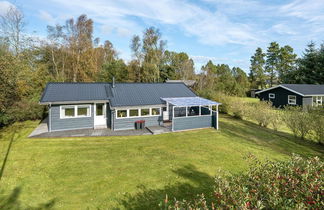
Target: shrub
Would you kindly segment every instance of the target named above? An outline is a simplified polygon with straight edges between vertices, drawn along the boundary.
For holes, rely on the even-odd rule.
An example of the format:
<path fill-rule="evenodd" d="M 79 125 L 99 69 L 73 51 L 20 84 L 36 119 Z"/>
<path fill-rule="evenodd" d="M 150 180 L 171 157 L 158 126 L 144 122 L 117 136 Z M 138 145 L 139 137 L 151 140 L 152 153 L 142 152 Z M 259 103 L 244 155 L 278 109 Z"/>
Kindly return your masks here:
<path fill-rule="evenodd" d="M 218 94 L 214 94 L 214 95 L 211 99 L 221 103 L 221 106 L 219 106 L 219 112 L 222 113 L 228 114 L 230 111 L 230 106 L 233 102 L 233 99 L 229 96 L 226 95 L 222 93 L 216 93 Z"/>
<path fill-rule="evenodd" d="M 285 108 L 285 112 L 283 115 L 283 120 L 287 126 L 293 133 L 296 137 L 298 136 L 302 138 L 303 139 L 305 139 L 306 135 L 310 133 L 312 126 L 312 120 L 311 116 L 307 111 L 302 109 L 302 107 L 296 107 L 288 106 L 286 107 Z"/>
<path fill-rule="evenodd" d="M 233 100 L 229 105 L 229 110 L 232 115 L 237 118 L 240 119 L 246 118 L 249 114 L 248 115 L 250 108 L 250 104 L 246 102 L 241 100 L 237 100 L 235 101 Z"/>
<path fill-rule="evenodd" d="M 255 120 L 259 125 L 264 127 L 268 127 L 270 124 L 274 126 L 274 129 L 277 129 L 279 124 L 280 118 L 279 112 L 272 108 L 272 104 L 270 102 L 264 101 L 260 101 L 259 103 L 255 103 L 251 104 L 251 108 L 249 112 L 249 117 L 251 120 Z"/>
<path fill-rule="evenodd" d="M 311 115 L 310 118 L 312 119 L 311 124 L 311 130 L 312 128 L 314 138 L 318 143 L 323 144 L 324 142 L 324 109 L 320 107 L 321 108 L 315 108 L 309 111 L 310 115 Z"/>
<path fill-rule="evenodd" d="M 226 178 L 222 177 L 216 177 L 215 181 L 214 192 L 202 194 L 191 200 L 173 201 L 166 200 L 160 203 L 160 207 L 167 209 L 307 209 L 305 208 L 321 209 L 323 205 L 323 195 L 324 191 L 323 186 L 324 166 L 322 161 L 317 157 L 306 159 L 293 155 L 289 161 L 283 162 L 278 162 L 266 161 L 262 163 L 254 158 L 252 158 L 252 164 L 249 170 L 246 174 L 233 175 Z"/>

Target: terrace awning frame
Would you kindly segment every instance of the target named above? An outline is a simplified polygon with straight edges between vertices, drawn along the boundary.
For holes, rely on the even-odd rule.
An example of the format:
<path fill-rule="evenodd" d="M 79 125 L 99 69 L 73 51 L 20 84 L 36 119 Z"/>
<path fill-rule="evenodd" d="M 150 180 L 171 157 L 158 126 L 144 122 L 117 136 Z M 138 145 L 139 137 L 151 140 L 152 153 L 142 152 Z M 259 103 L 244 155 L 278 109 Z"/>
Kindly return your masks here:
<path fill-rule="evenodd" d="M 218 128 L 218 106 L 222 104 L 220 103 L 203 98 L 196 96 L 198 97 L 176 97 L 162 98 L 160 99 L 166 102 L 167 113 L 168 111 L 169 113 L 169 105 L 172 105 L 172 121 L 176 118 L 181 118 L 186 117 L 186 118 L 190 117 L 209 116 L 207 115 L 202 115 L 201 113 L 202 107 L 204 107 L 208 106 L 208 107 L 210 111 L 210 117 L 212 114 L 212 112 L 216 112 L 217 120 L 217 130 Z M 174 116 L 174 110 L 175 108 L 179 108 L 181 107 L 185 107 L 186 114 L 185 116 L 177 117 Z M 192 116 L 188 116 L 188 107 L 193 107 L 195 106 L 199 107 L 199 115 Z M 216 110 L 212 110 L 212 106 L 216 106 Z M 172 123 L 172 131 L 173 129 L 173 121 Z"/>

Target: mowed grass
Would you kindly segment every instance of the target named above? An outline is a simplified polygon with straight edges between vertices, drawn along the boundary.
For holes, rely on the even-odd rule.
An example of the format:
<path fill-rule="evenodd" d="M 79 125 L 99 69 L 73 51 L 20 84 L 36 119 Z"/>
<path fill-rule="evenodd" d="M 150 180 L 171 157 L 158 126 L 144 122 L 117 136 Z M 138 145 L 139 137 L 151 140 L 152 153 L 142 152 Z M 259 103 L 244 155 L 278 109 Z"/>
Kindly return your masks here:
<path fill-rule="evenodd" d="M 18 200 L 22 206 L 36 206 L 40 204 L 53 202 L 53 209 L 158 209 L 158 203 L 164 199 L 166 194 L 171 200 L 174 196 L 179 199 L 192 197 L 196 194 L 212 190 L 213 177 L 219 174 L 233 174 L 242 173 L 247 170 L 249 162 L 245 157 L 252 154 L 261 159 L 286 160 L 294 153 L 304 156 L 318 156 L 323 157 L 323 148 L 314 144 L 294 139 L 290 134 L 273 131 L 256 125 L 252 123 L 235 119 L 226 115 L 220 115 L 220 130 L 208 129 L 172 133 L 152 136 L 110 137 L 69 138 L 53 139 L 30 139 L 26 137 L 38 123 L 30 121 L 16 124 L 0 131 L 0 164 L 3 160 L 10 139 L 15 132 L 14 140 L 0 184 L 1 193 L 0 199 L 10 193 L 16 188 L 20 189 Z"/>

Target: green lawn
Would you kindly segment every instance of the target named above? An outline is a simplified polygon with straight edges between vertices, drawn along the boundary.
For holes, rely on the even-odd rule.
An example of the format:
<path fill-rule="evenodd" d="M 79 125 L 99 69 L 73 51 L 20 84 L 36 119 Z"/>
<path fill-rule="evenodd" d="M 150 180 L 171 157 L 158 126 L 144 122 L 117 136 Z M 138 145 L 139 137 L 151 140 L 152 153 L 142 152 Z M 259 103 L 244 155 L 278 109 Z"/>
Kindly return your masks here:
<path fill-rule="evenodd" d="M 0 131 L 0 160 L 2 164 L 9 140 L 18 128 L 15 138 L 0 185 L 2 194 L 0 198 L 12 192 L 14 188 L 20 189 L 16 196 L 23 206 L 36 206 L 43 203 L 52 203 L 54 208 L 61 209 L 133 209 L 153 209 L 158 208 L 157 204 L 168 194 L 169 198 L 175 197 L 179 199 L 189 197 L 198 193 L 211 190 L 213 178 L 217 173 L 242 173 L 248 168 L 248 161 L 243 158 L 252 153 L 261 159 L 286 160 L 293 152 L 304 156 L 315 155 L 323 157 L 323 148 L 313 144 L 294 139 L 290 134 L 273 131 L 248 122 L 234 119 L 226 115 L 220 115 L 220 130 L 209 129 L 172 133 L 153 136 L 111 137 L 70 138 L 54 139 L 31 139 L 25 138 L 37 124 L 37 122 L 28 122 L 20 123 Z"/>

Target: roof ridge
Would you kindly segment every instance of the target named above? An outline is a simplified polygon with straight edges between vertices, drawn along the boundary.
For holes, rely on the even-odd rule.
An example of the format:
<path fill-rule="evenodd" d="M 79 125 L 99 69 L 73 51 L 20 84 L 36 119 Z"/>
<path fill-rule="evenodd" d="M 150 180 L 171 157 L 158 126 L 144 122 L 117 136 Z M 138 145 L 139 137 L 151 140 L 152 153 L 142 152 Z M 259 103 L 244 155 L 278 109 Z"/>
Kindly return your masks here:
<path fill-rule="evenodd" d="M 183 82 L 174 82 L 170 83 L 164 82 L 115 82 L 115 84 L 186 84 Z M 46 84 L 112 84 L 112 82 L 49 82 Z"/>

